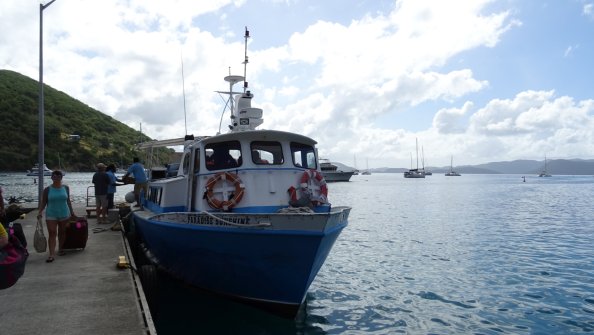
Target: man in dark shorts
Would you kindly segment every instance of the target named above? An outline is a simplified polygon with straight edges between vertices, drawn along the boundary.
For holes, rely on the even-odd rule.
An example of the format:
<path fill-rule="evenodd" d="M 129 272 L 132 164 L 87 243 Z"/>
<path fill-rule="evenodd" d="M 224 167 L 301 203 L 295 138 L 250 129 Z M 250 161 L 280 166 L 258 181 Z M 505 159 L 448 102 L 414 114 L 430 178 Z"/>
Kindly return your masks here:
<path fill-rule="evenodd" d="M 101 224 L 104 223 L 108 223 L 108 200 L 107 198 L 108 188 L 111 182 L 109 175 L 106 172 L 106 165 L 100 162 L 97 166 L 97 172 L 93 176 L 92 181 L 94 185 L 96 203 L 97 223 Z"/>

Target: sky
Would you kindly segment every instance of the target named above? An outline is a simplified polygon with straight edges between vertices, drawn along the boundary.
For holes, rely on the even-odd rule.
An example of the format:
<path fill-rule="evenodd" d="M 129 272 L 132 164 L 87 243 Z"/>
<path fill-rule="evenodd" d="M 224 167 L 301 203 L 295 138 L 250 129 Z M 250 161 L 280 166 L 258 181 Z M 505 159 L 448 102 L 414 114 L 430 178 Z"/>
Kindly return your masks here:
<path fill-rule="evenodd" d="M 449 166 L 452 156 L 455 166 L 521 159 L 594 159 L 594 0 L 450 0 L 214 0 L 204 1 L 182 0 L 57 0 L 43 10 L 43 82 L 155 139 L 182 138 L 185 134 L 215 135 L 223 116 L 222 132 L 226 132 L 229 114 L 222 115 L 224 100 L 216 91 L 229 89 L 224 76 L 244 73 L 244 29 L 249 28 L 247 80 L 254 96 L 252 106 L 264 109 L 264 122 L 260 129 L 275 129 L 300 133 L 317 140 L 320 157 L 362 169 L 416 165 L 416 142 L 420 158 L 429 166 Z M 6 0 L 0 1 L 0 68 L 14 71 L 39 80 L 39 41 L 40 5 L 50 1 Z"/>

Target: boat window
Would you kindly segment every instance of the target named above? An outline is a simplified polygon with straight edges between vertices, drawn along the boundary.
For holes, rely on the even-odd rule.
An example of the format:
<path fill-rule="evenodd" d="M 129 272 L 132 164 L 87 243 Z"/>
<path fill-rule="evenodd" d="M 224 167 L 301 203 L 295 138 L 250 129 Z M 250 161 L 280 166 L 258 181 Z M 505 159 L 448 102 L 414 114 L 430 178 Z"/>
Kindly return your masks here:
<path fill-rule="evenodd" d="M 295 142 L 291 142 L 290 146 L 291 148 L 291 153 L 293 158 L 293 162 L 295 166 L 301 167 L 309 169 L 316 169 L 316 163 L 315 150 L 313 146 L 305 144 Z"/>
<path fill-rule="evenodd" d="M 250 147 L 252 154 L 252 162 L 259 165 L 268 165 L 270 164 L 279 165 L 284 163 L 284 159 L 282 151 L 282 147 L 279 142 L 267 141 L 253 141 Z"/>
<path fill-rule="evenodd" d="M 189 168 L 190 162 L 190 154 L 191 153 L 187 152 L 184 154 L 183 161 L 183 175 L 188 175 Z"/>
<path fill-rule="evenodd" d="M 240 166 L 242 162 L 240 142 L 236 141 L 225 141 L 227 142 L 212 143 L 205 145 L 206 163 L 207 170 L 214 170 L 234 168 Z"/>
<path fill-rule="evenodd" d="M 194 162 L 194 173 L 195 173 L 199 172 L 200 166 L 200 150 L 199 148 L 195 150 L 194 157 L 195 161 Z"/>
<path fill-rule="evenodd" d="M 158 205 L 162 204 L 161 203 L 162 197 L 162 188 L 160 187 L 150 187 L 148 191 L 148 194 L 147 199 L 152 202 Z"/>

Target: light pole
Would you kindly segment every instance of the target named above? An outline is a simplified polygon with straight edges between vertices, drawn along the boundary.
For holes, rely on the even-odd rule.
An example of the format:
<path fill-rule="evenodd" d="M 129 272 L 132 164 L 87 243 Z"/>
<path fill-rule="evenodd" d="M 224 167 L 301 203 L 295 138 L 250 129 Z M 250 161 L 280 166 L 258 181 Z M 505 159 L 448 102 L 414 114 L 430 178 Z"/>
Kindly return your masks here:
<path fill-rule="evenodd" d="M 50 2 L 44 5 L 40 3 L 40 24 L 39 47 L 39 108 L 38 143 L 38 177 L 39 181 L 38 186 L 38 203 L 41 203 L 44 187 L 44 166 L 45 162 L 44 153 L 44 102 L 43 79 L 43 10 L 52 4 L 56 0 L 51 0 Z"/>

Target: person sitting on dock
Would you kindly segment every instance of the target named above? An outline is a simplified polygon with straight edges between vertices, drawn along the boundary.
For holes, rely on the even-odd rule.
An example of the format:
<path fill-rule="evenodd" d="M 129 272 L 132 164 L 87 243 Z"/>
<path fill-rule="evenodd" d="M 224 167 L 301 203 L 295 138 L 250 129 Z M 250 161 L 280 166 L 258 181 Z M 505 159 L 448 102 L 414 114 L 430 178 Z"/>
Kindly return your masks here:
<path fill-rule="evenodd" d="M 134 192 L 136 203 L 135 207 L 141 207 L 141 201 L 140 192 L 143 191 L 143 197 L 146 197 L 148 189 L 148 180 L 145 171 L 144 166 L 140 162 L 139 157 L 134 157 L 133 164 L 129 167 L 127 172 L 122 178 L 123 181 L 131 174 L 134 178 Z"/>

